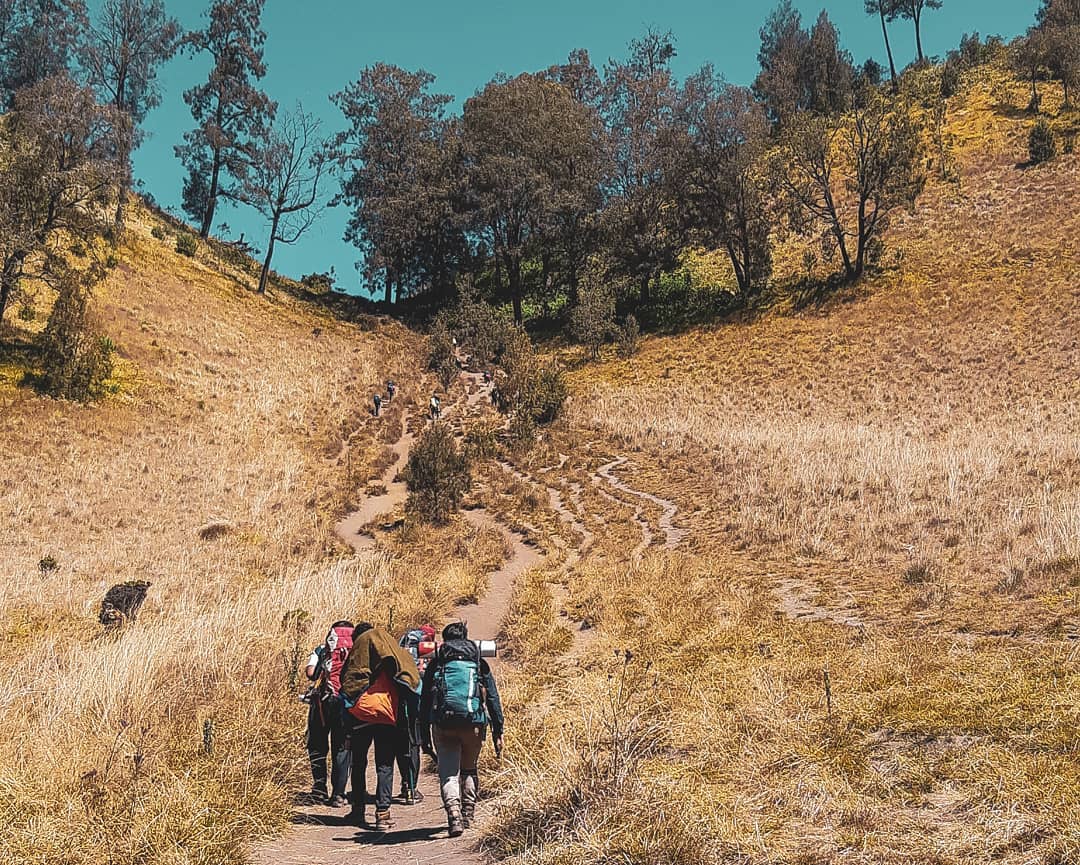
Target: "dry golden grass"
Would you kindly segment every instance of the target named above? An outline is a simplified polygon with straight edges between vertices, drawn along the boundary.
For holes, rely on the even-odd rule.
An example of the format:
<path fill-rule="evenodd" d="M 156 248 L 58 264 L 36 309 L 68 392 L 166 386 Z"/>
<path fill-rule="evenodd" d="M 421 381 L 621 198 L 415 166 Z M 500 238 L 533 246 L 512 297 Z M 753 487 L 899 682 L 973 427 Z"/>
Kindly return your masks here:
<path fill-rule="evenodd" d="M 517 672 L 506 688 L 515 724 L 485 845 L 495 857 L 530 865 L 574 863 L 896 863 L 1050 865 L 1080 860 L 1080 778 L 1074 753 L 1080 732 L 1080 656 L 1072 639 L 1080 633 L 1080 305 L 1076 279 L 1080 258 L 1080 162 L 1075 155 L 1025 170 L 1027 116 L 997 107 L 1004 95 L 1016 105 L 1022 88 L 994 75 L 949 111 L 961 184 L 932 183 L 917 212 L 898 221 L 888 238 L 901 263 L 815 308 L 783 303 L 758 318 L 645 341 L 639 356 L 576 370 L 566 427 L 554 429 L 543 456 L 521 463 L 535 474 L 559 452 L 572 456 L 544 480 L 553 485 L 580 484 L 598 543 L 566 580 L 569 596 L 554 603 L 542 584 L 522 587 L 511 620 L 537 663 Z M 652 549 L 637 566 L 626 561 L 635 536 L 627 507 L 605 500 L 592 480 L 598 467 L 620 453 L 631 460 L 618 473 L 635 487 L 676 501 L 687 538 L 675 554 Z M 777 587 L 792 580 L 805 588 L 804 605 L 857 613 L 865 628 L 789 620 Z M 555 659 L 559 608 L 594 625 L 592 639 Z M 792 248 L 779 256 L 782 281 L 802 256 Z M 661 511 L 644 508 L 655 533 Z"/>
<path fill-rule="evenodd" d="M 302 778 L 302 714 L 290 672 L 336 617 L 349 616 L 384 621 L 392 605 L 402 620 L 431 613 L 424 585 L 386 556 L 342 558 L 331 529 L 349 497 L 347 462 L 359 485 L 385 446 L 379 427 L 364 415 L 371 391 L 392 375 L 407 393 L 418 381 L 416 338 L 393 324 L 367 334 L 279 293 L 260 299 L 205 260 L 185 260 L 148 234 L 152 220 L 143 214 L 136 220 L 119 265 L 97 296 L 96 310 L 121 352 L 120 392 L 100 405 L 85 407 L 44 399 L 17 387 L 16 363 L 0 385 L 1 472 L 4 482 L 0 567 L 7 581 L 0 609 L 0 657 L 7 672 L 0 683 L 0 862 L 179 863 L 240 861 L 250 839 L 281 827 L 287 814 L 284 783 Z M 106 587 L 136 577 L 153 583 L 138 621 L 116 636 L 102 636 L 95 615 Z M 228 528 L 204 540 L 198 529 L 213 520 Z M 38 565 L 48 556 L 56 561 L 55 571 Z"/>

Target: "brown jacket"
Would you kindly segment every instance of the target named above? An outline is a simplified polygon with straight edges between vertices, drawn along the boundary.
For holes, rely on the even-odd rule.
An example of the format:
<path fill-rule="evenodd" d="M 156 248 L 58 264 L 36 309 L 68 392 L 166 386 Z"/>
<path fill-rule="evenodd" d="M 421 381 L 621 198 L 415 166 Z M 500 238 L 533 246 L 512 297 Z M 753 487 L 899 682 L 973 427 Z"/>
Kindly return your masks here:
<path fill-rule="evenodd" d="M 393 679 L 413 693 L 419 689 L 420 677 L 416 664 L 408 650 L 400 646 L 386 630 L 376 626 L 360 635 L 354 643 L 341 673 L 341 694 L 354 702 L 371 684 L 380 670 L 386 667 Z"/>

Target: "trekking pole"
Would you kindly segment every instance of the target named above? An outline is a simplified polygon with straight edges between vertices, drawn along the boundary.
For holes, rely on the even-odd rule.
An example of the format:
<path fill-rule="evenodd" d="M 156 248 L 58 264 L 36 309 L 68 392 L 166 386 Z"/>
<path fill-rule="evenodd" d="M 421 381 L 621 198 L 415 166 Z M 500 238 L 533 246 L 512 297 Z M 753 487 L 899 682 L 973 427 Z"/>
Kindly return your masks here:
<path fill-rule="evenodd" d="M 823 671 L 823 678 L 827 707 L 828 716 L 831 718 L 832 714 L 832 700 L 830 674 L 827 666 Z"/>
<path fill-rule="evenodd" d="M 387 630 L 392 632 L 393 628 L 394 610 L 394 606 L 390 605 L 389 609 Z"/>

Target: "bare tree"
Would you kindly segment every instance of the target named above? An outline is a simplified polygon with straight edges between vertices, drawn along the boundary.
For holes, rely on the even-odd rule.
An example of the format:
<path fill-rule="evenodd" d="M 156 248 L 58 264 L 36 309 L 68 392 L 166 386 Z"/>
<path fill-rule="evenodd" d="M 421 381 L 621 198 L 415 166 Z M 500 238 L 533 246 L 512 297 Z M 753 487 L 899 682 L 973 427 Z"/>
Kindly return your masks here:
<path fill-rule="evenodd" d="M 294 113 L 285 113 L 269 132 L 265 141 L 257 146 L 239 196 L 241 200 L 256 208 L 270 222 L 270 233 L 257 291 L 264 294 L 276 243 L 293 244 L 313 225 L 321 212 L 317 204 L 320 184 L 326 160 L 326 142 L 319 138 L 320 122 L 298 105 Z"/>
<path fill-rule="evenodd" d="M 58 267 L 65 264 L 65 251 L 75 244 L 88 244 L 103 232 L 105 209 L 113 203 L 123 173 L 114 155 L 126 146 L 127 125 L 113 106 L 99 106 L 92 91 L 77 85 L 66 75 L 55 75 L 18 92 L 13 107 L 0 126 L 0 318 L 22 279 L 29 277 L 48 279 Z"/>
<path fill-rule="evenodd" d="M 796 228 L 824 227 L 824 239 L 832 240 L 841 257 L 846 278 L 856 281 L 880 251 L 881 235 L 892 212 L 902 206 L 912 207 L 924 184 L 920 163 L 919 133 L 904 103 L 875 94 L 856 107 L 850 117 L 839 119 L 801 114 L 785 133 L 776 164 L 775 176 L 778 187 L 788 194 Z"/>
<path fill-rule="evenodd" d="M 262 52 L 266 37 L 260 22 L 264 0 L 215 0 L 208 13 L 209 22 L 206 29 L 188 34 L 183 43 L 192 53 L 209 53 L 213 63 L 207 82 L 186 91 L 184 97 L 198 126 L 184 135 L 186 144 L 174 148 L 188 171 L 184 194 L 184 205 L 189 215 L 201 221 L 200 236 L 205 239 L 210 233 L 219 196 L 234 197 L 250 161 L 252 142 L 262 136 L 273 117 L 276 106 L 254 83 L 267 74 Z M 222 182 L 229 176 L 237 184 L 229 187 Z"/>
<path fill-rule="evenodd" d="M 157 76 L 159 66 L 173 56 L 178 46 L 181 30 L 178 21 L 167 16 L 162 0 L 104 0 L 95 21 L 90 25 L 81 53 L 82 62 L 91 84 L 105 100 L 127 116 L 132 127 L 131 146 L 137 148 L 141 137 L 139 129 L 148 112 L 161 103 L 161 96 Z M 130 152 L 119 155 L 128 172 L 116 205 L 115 222 L 117 229 L 122 227 L 125 198 L 131 184 L 130 169 Z"/>

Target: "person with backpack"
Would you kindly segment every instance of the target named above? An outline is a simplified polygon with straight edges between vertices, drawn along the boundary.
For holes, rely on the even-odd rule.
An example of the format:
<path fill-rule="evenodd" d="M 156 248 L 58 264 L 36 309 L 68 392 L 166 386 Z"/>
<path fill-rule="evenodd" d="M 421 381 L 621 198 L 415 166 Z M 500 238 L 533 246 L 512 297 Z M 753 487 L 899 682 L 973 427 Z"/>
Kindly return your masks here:
<path fill-rule="evenodd" d="M 401 790 L 399 798 L 407 805 L 413 805 L 423 801 L 424 795 L 416 788 L 420 770 L 420 743 L 418 726 L 414 722 L 409 729 L 409 753 L 399 754 L 398 768 L 401 779 Z M 408 651 L 415 661 L 422 680 L 425 671 L 431 656 L 420 652 L 423 644 L 434 644 L 436 631 L 432 625 L 426 624 L 410 630 L 401 638 L 399 644 Z"/>
<path fill-rule="evenodd" d="M 311 794 L 320 801 L 328 801 L 330 807 L 338 808 L 346 804 L 345 791 L 349 779 L 351 756 L 347 741 L 347 728 L 340 694 L 341 674 L 351 649 L 353 626 L 350 621 L 340 620 L 332 625 L 323 643 L 314 650 L 308 660 L 305 671 L 308 679 L 314 683 L 304 698 L 309 705 L 306 742 L 313 780 Z M 328 792 L 328 758 L 332 767 L 329 772 L 330 788 Z"/>
<path fill-rule="evenodd" d="M 433 393 L 430 400 L 429 405 L 431 420 L 438 420 L 441 416 L 441 402 L 437 394 Z"/>
<path fill-rule="evenodd" d="M 477 764 L 489 725 L 497 758 L 502 755 L 504 719 L 496 683 L 488 664 L 481 656 L 479 646 L 468 638 L 467 625 L 457 621 L 446 626 L 442 632 L 443 640 L 424 673 L 420 706 L 421 740 L 424 751 L 436 759 L 443 803 L 447 816 L 450 837 L 458 837 L 473 823 L 479 790 Z"/>
<path fill-rule="evenodd" d="M 375 418 L 380 416 L 382 403 L 382 399 L 381 395 L 377 393 L 373 395 L 374 413 Z"/>
<path fill-rule="evenodd" d="M 341 674 L 341 692 L 345 706 L 351 719 L 353 809 L 349 817 L 359 825 L 365 824 L 366 776 L 369 749 L 374 745 L 377 781 L 375 831 L 388 831 L 393 825 L 390 819 L 393 785 L 393 770 L 398 754 L 409 751 L 409 726 L 415 723 L 419 702 L 420 676 L 412 656 L 384 629 L 361 621 L 352 632 L 352 648 Z"/>
<path fill-rule="evenodd" d="M 391 379 L 386 382 L 387 402 L 392 402 L 396 394 L 397 387 L 395 381 Z"/>

